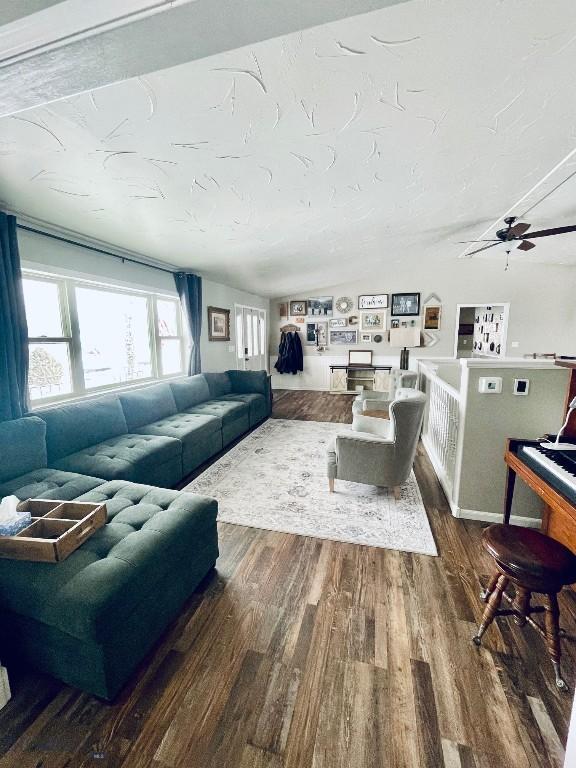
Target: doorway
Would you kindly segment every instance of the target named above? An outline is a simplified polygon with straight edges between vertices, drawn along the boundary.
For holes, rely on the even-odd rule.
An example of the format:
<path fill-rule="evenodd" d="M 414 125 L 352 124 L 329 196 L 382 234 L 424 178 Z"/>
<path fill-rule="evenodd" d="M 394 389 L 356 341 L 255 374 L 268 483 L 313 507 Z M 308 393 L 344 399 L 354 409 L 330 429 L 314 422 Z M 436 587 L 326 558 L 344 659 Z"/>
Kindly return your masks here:
<path fill-rule="evenodd" d="M 489 304 L 457 304 L 454 349 L 454 358 L 460 358 L 475 357 L 502 358 L 506 356 L 507 331 L 508 327 L 509 303 L 499 303 Z"/>
<path fill-rule="evenodd" d="M 235 305 L 236 353 L 236 365 L 238 370 L 267 370 L 267 335 L 266 310 L 242 305 Z"/>

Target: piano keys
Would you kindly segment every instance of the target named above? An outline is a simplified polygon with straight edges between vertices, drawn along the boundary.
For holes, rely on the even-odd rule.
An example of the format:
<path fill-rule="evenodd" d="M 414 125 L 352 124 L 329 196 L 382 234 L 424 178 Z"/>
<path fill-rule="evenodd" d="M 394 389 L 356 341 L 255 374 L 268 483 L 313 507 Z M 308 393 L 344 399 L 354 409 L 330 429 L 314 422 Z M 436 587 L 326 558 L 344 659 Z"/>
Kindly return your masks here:
<path fill-rule="evenodd" d="M 567 451 L 549 450 L 541 445 L 544 440 L 531 440 L 509 439 L 505 456 L 507 467 L 507 477 L 504 512 L 504 524 L 509 522 L 516 476 L 518 476 L 541 497 L 545 505 L 541 529 L 546 534 L 566 545 L 571 551 L 576 552 L 576 451 Z M 567 442 L 576 444 L 576 439 L 570 437 Z M 549 440 L 555 440 L 552 435 Z"/>

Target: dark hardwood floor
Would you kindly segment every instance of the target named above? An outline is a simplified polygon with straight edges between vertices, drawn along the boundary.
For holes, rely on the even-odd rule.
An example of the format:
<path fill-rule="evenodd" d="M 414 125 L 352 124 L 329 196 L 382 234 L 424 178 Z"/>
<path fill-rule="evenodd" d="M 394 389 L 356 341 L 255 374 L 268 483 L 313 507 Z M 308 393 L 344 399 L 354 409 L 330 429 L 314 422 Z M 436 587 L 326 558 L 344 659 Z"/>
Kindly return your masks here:
<path fill-rule="evenodd" d="M 83 768 L 94 765 L 113 768 L 553 768 L 561 767 L 572 696 L 558 693 L 542 640 L 529 626 L 521 629 L 501 618 L 488 630 L 481 650 L 470 642 L 483 608 L 477 594 L 491 567 L 479 544 L 481 525 L 453 518 L 426 455 L 419 450 L 415 470 L 441 556 L 436 558 L 221 524 L 221 555 L 216 568 L 115 703 L 108 705 L 37 673 L 11 671 L 14 698 L 0 714 L 0 768 Z M 274 417 L 338 421 L 350 421 L 350 397 L 320 393 L 276 392 Z M 565 593 L 561 600 L 564 626 L 573 634 L 576 616 L 575 593 Z M 564 641 L 564 669 L 572 689 L 575 684 L 576 643 Z"/>

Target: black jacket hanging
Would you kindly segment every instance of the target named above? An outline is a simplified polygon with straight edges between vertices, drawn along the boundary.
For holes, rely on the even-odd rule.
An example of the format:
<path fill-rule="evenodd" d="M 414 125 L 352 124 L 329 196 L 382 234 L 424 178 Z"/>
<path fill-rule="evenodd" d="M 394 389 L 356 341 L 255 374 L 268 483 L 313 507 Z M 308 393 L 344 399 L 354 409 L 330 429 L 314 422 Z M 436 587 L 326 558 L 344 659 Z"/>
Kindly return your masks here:
<path fill-rule="evenodd" d="M 280 373 L 290 373 L 295 374 L 303 370 L 303 351 L 299 333 L 295 332 L 286 332 L 282 331 L 278 352 L 278 358 L 274 367 Z"/>

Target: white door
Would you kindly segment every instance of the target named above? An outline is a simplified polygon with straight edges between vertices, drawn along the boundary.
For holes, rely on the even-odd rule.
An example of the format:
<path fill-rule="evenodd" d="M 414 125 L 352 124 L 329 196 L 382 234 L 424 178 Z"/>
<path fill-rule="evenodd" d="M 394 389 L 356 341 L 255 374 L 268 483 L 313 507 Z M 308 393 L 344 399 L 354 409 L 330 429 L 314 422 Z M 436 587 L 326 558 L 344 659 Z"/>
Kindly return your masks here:
<path fill-rule="evenodd" d="M 267 350 L 266 315 L 265 310 L 245 306 L 235 305 L 236 323 L 236 346 L 237 366 L 238 370 L 266 370 Z"/>

